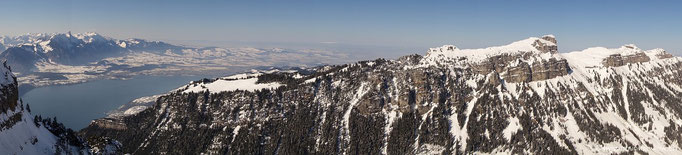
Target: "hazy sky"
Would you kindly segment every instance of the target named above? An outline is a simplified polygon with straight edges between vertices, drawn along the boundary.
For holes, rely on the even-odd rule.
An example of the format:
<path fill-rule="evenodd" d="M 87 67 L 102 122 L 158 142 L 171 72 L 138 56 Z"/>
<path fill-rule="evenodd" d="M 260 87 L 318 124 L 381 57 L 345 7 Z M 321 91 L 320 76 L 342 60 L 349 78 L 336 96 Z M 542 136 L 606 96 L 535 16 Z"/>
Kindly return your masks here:
<path fill-rule="evenodd" d="M 509 0 L 499 1 L 468 1 L 456 2 L 434 1 L 355 1 L 345 0 L 336 2 L 324 1 L 281 0 L 271 1 L 131 1 L 124 0 L 108 1 L 58 1 L 54 0 L 38 1 L 23 0 L 19 1 L 2 0 L 0 4 L 0 35 L 14 35 L 39 32 L 94 32 L 120 39 L 131 37 L 191 44 L 224 46 L 234 44 L 281 46 L 295 45 L 302 46 L 328 45 L 334 43 L 338 46 L 369 46 L 386 49 L 395 48 L 397 54 L 410 53 L 422 53 L 428 48 L 450 43 L 462 48 L 472 48 L 503 44 L 533 36 L 540 36 L 544 34 L 555 34 L 559 42 L 559 50 L 563 52 L 578 50 L 594 46 L 617 47 L 632 42 L 644 49 L 660 47 L 678 55 L 682 54 L 682 1 L 532 1 Z"/>

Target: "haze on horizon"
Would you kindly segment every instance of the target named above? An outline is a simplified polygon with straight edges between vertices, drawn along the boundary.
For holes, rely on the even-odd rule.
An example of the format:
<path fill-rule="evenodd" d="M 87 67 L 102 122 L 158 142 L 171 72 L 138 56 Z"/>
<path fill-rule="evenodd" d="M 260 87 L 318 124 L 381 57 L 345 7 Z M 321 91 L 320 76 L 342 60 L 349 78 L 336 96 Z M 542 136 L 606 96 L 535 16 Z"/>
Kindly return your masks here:
<path fill-rule="evenodd" d="M 29 33 L 58 32 L 95 32 L 118 39 L 131 38 L 140 38 L 165 41 L 185 45 L 234 47 L 238 46 L 300 48 L 333 48 L 341 51 L 348 50 L 392 57 L 413 53 L 422 54 L 427 48 L 450 44 L 463 48 L 477 48 L 505 44 L 528 37 L 554 33 L 559 41 L 559 52 L 567 52 L 598 46 L 615 48 L 625 44 L 633 43 L 643 49 L 662 48 L 676 55 L 682 55 L 682 29 L 682 12 L 677 10 L 682 2 L 672 1 L 570 1 L 515 1 L 455 2 L 421 1 L 417 4 L 412 1 L 371 2 L 359 1 L 341 1 L 337 2 L 319 1 L 245 1 L 237 2 L 215 1 L 85 1 L 78 0 L 64 1 L 25 1 L 12 0 L 0 2 L 0 11 L 4 16 L 0 23 L 0 35 L 19 35 Z"/>

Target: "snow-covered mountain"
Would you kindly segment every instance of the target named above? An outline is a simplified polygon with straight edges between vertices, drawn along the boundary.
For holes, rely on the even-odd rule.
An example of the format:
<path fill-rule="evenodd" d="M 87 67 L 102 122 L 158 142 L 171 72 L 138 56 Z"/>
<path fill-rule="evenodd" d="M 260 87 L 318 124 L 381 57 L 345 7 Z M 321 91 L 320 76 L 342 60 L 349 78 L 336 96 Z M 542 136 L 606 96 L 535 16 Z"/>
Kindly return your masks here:
<path fill-rule="evenodd" d="M 31 34 L 13 37 L 0 37 L 0 45 L 7 49 L 0 53 L 0 60 L 7 60 L 8 64 L 19 77 L 19 85 L 43 86 L 57 84 L 65 84 L 78 83 L 96 79 L 126 78 L 138 75 L 199 75 L 210 76 L 243 70 L 256 67 L 277 66 L 313 66 L 332 63 L 337 64 L 346 62 L 347 55 L 323 50 L 306 49 L 300 50 L 273 48 L 264 49 L 256 48 L 231 48 L 209 47 L 199 48 L 174 45 L 158 41 L 149 41 L 141 39 L 133 39 L 117 40 L 94 33 L 75 34 L 67 33 L 57 34 Z"/>
<path fill-rule="evenodd" d="M 7 48 L 14 47 L 25 44 L 32 44 L 40 42 L 42 42 L 42 40 L 46 40 L 51 34 L 42 33 L 38 33 L 36 34 L 29 34 L 17 36 L 0 36 L 0 51 L 3 51 L 7 49 Z"/>
<path fill-rule="evenodd" d="M 76 132 L 66 128 L 54 119 L 44 119 L 39 116 L 35 116 L 31 113 L 29 105 L 24 105 L 18 97 L 18 86 L 16 78 L 5 64 L 0 69 L 1 74 L 0 78 L 0 154 L 90 154 L 90 148 L 84 140 L 76 136 Z"/>
<path fill-rule="evenodd" d="M 108 57 L 121 56 L 129 52 L 141 50 L 142 51 L 162 51 L 170 49 L 182 49 L 182 47 L 172 45 L 161 42 L 149 42 L 139 39 L 118 40 L 102 36 L 96 33 L 71 34 L 70 32 L 62 34 L 61 33 L 45 34 L 30 34 L 13 37 L 6 37 L 0 38 L 1 42 L 6 49 L 0 54 L 0 58 L 7 61 L 14 69 L 24 73 L 36 70 L 36 64 L 40 62 L 55 63 L 67 65 L 82 65 L 97 61 Z"/>
<path fill-rule="evenodd" d="M 533 37 L 506 45 L 479 49 L 461 49 L 451 45 L 428 49 L 426 55 L 409 55 L 393 60 L 380 59 L 343 65 L 323 66 L 307 71 L 289 71 L 261 72 L 192 82 L 164 95 L 150 97 L 158 100 L 147 108 L 138 106 L 124 114 L 95 121 L 80 133 L 88 137 L 104 137 L 118 139 L 123 145 L 122 151 L 127 153 L 234 154 L 457 154 L 465 153 L 542 154 L 599 154 L 622 153 L 655 154 L 682 154 L 682 67 L 682 58 L 673 56 L 661 49 L 643 50 L 633 45 L 625 45 L 619 48 L 598 47 L 569 53 L 558 53 L 557 41 L 553 35 Z"/>

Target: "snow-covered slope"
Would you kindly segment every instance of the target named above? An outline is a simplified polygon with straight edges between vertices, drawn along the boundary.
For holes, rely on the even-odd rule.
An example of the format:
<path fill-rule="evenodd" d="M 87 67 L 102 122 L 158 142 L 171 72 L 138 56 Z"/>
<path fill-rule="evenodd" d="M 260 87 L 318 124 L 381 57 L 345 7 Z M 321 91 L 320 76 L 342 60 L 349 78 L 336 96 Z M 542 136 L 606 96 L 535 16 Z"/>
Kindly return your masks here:
<path fill-rule="evenodd" d="M 204 91 L 216 92 L 231 91 L 240 90 L 251 91 L 265 89 L 274 89 L 283 85 L 277 82 L 262 83 L 258 83 L 258 76 L 262 75 L 262 73 L 244 73 L 226 77 L 214 79 L 209 81 L 205 81 L 195 82 L 187 85 L 181 88 L 183 92 L 187 93 L 192 92 L 198 93 Z"/>
<path fill-rule="evenodd" d="M 557 52 L 556 49 L 557 46 L 555 42 L 550 41 L 555 36 L 551 35 L 546 35 L 541 38 L 533 37 L 511 43 L 511 44 L 478 49 L 460 49 L 453 45 L 445 45 L 441 47 L 435 48 L 430 48 L 426 56 L 427 62 L 432 61 L 438 61 L 439 57 L 441 59 L 444 57 L 449 58 L 460 59 L 464 59 L 470 63 L 475 62 L 479 62 L 484 61 L 491 57 L 502 55 L 516 55 L 526 53 L 550 53 L 542 56 L 546 57 Z"/>
<path fill-rule="evenodd" d="M 480 64 L 489 65 L 493 62 L 493 73 L 467 80 L 475 89 L 469 104 L 491 104 L 491 102 L 481 102 L 476 100 L 493 94 L 500 102 L 494 103 L 517 109 L 508 119 L 509 124 L 505 130 L 505 140 L 512 141 L 509 131 L 521 130 L 519 128 L 537 127 L 551 136 L 559 146 L 577 151 L 582 154 L 598 154 L 620 152 L 644 152 L 652 154 L 682 153 L 682 146 L 678 144 L 680 134 L 677 130 L 682 124 L 680 104 L 682 103 L 682 84 L 679 79 L 682 74 L 682 59 L 671 55 L 661 49 L 643 50 L 632 44 L 612 49 L 600 47 L 591 48 L 581 51 L 548 55 L 552 58 L 565 60 L 570 68 L 563 74 L 554 77 L 520 82 L 511 80 L 506 76 L 516 69 L 516 62 L 535 58 L 547 60 L 547 55 L 524 55 L 524 52 L 538 52 L 531 48 L 518 48 L 518 42 L 503 47 L 507 50 L 522 52 L 510 54 L 505 51 L 492 48 L 473 50 L 455 50 L 438 59 L 429 59 L 428 54 L 423 63 L 432 64 L 440 62 L 446 62 L 452 58 L 465 57 L 469 59 L 458 62 L 465 67 L 477 68 Z M 461 139 L 460 144 L 467 146 L 466 140 L 471 138 L 466 124 L 460 128 L 450 130 L 455 139 Z M 532 126 L 518 126 L 514 123 L 518 116 L 526 113 L 530 114 L 531 118 L 540 122 Z M 537 68 L 540 72 L 547 71 L 535 66 L 526 66 L 528 73 L 523 75 L 534 76 Z M 552 115 L 534 112 L 536 110 L 545 111 L 553 109 L 563 111 Z M 527 109 L 513 105 L 526 102 L 537 106 Z M 468 56 L 466 51 L 474 51 L 485 55 Z M 516 150 L 513 148 L 497 147 L 493 151 Z M 483 112 L 484 116 L 496 113 L 498 109 L 491 109 L 492 111 Z M 505 59 L 505 55 L 514 57 L 508 61 L 496 61 L 500 59 Z M 481 89 L 481 84 L 491 86 L 492 90 Z M 462 121 L 452 116 L 451 121 Z M 460 67 L 448 68 L 454 72 Z M 607 135 L 612 138 L 601 139 Z M 486 53 L 498 53 L 491 56 Z M 485 61 L 467 61 L 472 59 Z M 476 82 L 485 79 L 484 83 Z M 513 55 L 523 55 L 515 58 Z M 467 114 L 472 110 L 467 109 Z"/>
<path fill-rule="evenodd" d="M 18 98 L 17 84 L 16 79 L 7 66 L 0 67 L 0 72 L 4 76 L 0 78 L 0 88 L 1 92 L 0 97 L 0 154 L 89 154 L 89 149 L 84 142 L 76 137 L 74 132 L 66 129 L 62 125 L 50 120 L 44 120 L 31 114 L 29 106 L 24 104 L 17 100 Z"/>
<path fill-rule="evenodd" d="M 0 122 L 11 122 L 11 119 L 17 119 L 19 122 L 14 122 L 11 126 L 0 131 L 0 152 L 4 154 L 54 154 L 58 152 L 61 154 L 87 154 L 90 150 L 82 146 L 72 146 L 62 139 L 64 137 L 58 137 L 46 128 L 44 124 L 34 122 L 34 116 L 28 112 L 27 112 L 22 109 L 18 109 L 15 111 L 10 111 L 6 114 L 0 114 L 0 118 L 10 118 L 0 120 Z"/>

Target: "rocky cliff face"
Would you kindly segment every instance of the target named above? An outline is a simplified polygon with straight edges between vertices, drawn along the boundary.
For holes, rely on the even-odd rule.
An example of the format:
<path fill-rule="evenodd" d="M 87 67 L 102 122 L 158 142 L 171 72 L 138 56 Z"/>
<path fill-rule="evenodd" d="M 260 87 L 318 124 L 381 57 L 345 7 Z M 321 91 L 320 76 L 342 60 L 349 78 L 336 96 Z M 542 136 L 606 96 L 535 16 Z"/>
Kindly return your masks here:
<path fill-rule="evenodd" d="M 6 64 L 3 64 L 3 68 L 0 68 L 0 73 L 2 73 L 1 77 L 0 78 L 0 103 L 4 103 L 0 105 L 0 113 L 6 113 L 9 111 L 14 111 L 17 109 L 18 99 L 18 88 L 16 82 L 16 78 L 11 72 L 9 68 Z"/>
<path fill-rule="evenodd" d="M 87 137 L 113 138 L 121 142 L 125 153 L 212 154 L 444 154 L 479 153 L 595 154 L 616 153 L 646 153 L 651 154 L 682 153 L 682 79 L 682 58 L 670 56 L 660 49 L 646 51 L 636 48 L 621 47 L 616 49 L 594 48 L 568 53 L 556 53 L 556 40 L 552 35 L 539 38 L 531 38 L 503 46 L 480 49 L 460 49 L 450 45 L 430 49 L 425 56 L 411 55 L 394 60 L 381 59 L 344 65 L 319 67 L 312 72 L 281 71 L 197 81 L 158 98 L 154 105 L 140 112 L 104 123 L 94 123 L 80 133 Z M 611 58 L 615 54 L 620 54 L 621 58 Z"/>
<path fill-rule="evenodd" d="M 42 118 L 31 114 L 29 106 L 23 104 L 19 98 L 16 78 L 7 65 L 3 64 L 0 68 L 0 96 L 0 154 L 89 154 L 90 150 L 85 141 L 77 137 L 74 131 L 66 128 L 55 120 Z"/>
<path fill-rule="evenodd" d="M 453 46 L 445 46 L 438 49 L 431 49 L 426 58 L 440 66 L 446 66 L 452 64 L 458 64 L 465 67 L 471 67 L 478 74 L 487 74 L 493 72 L 498 74 L 502 73 L 506 82 L 511 82 L 515 83 L 522 82 L 527 82 L 551 79 L 560 76 L 566 75 L 571 71 L 566 60 L 558 56 L 557 49 L 556 40 L 553 35 L 548 35 L 541 38 L 531 38 L 500 47 L 493 47 L 485 49 L 464 50 L 460 50 Z M 443 60 L 450 63 L 440 64 Z M 480 57 L 481 53 L 489 56 Z"/>

